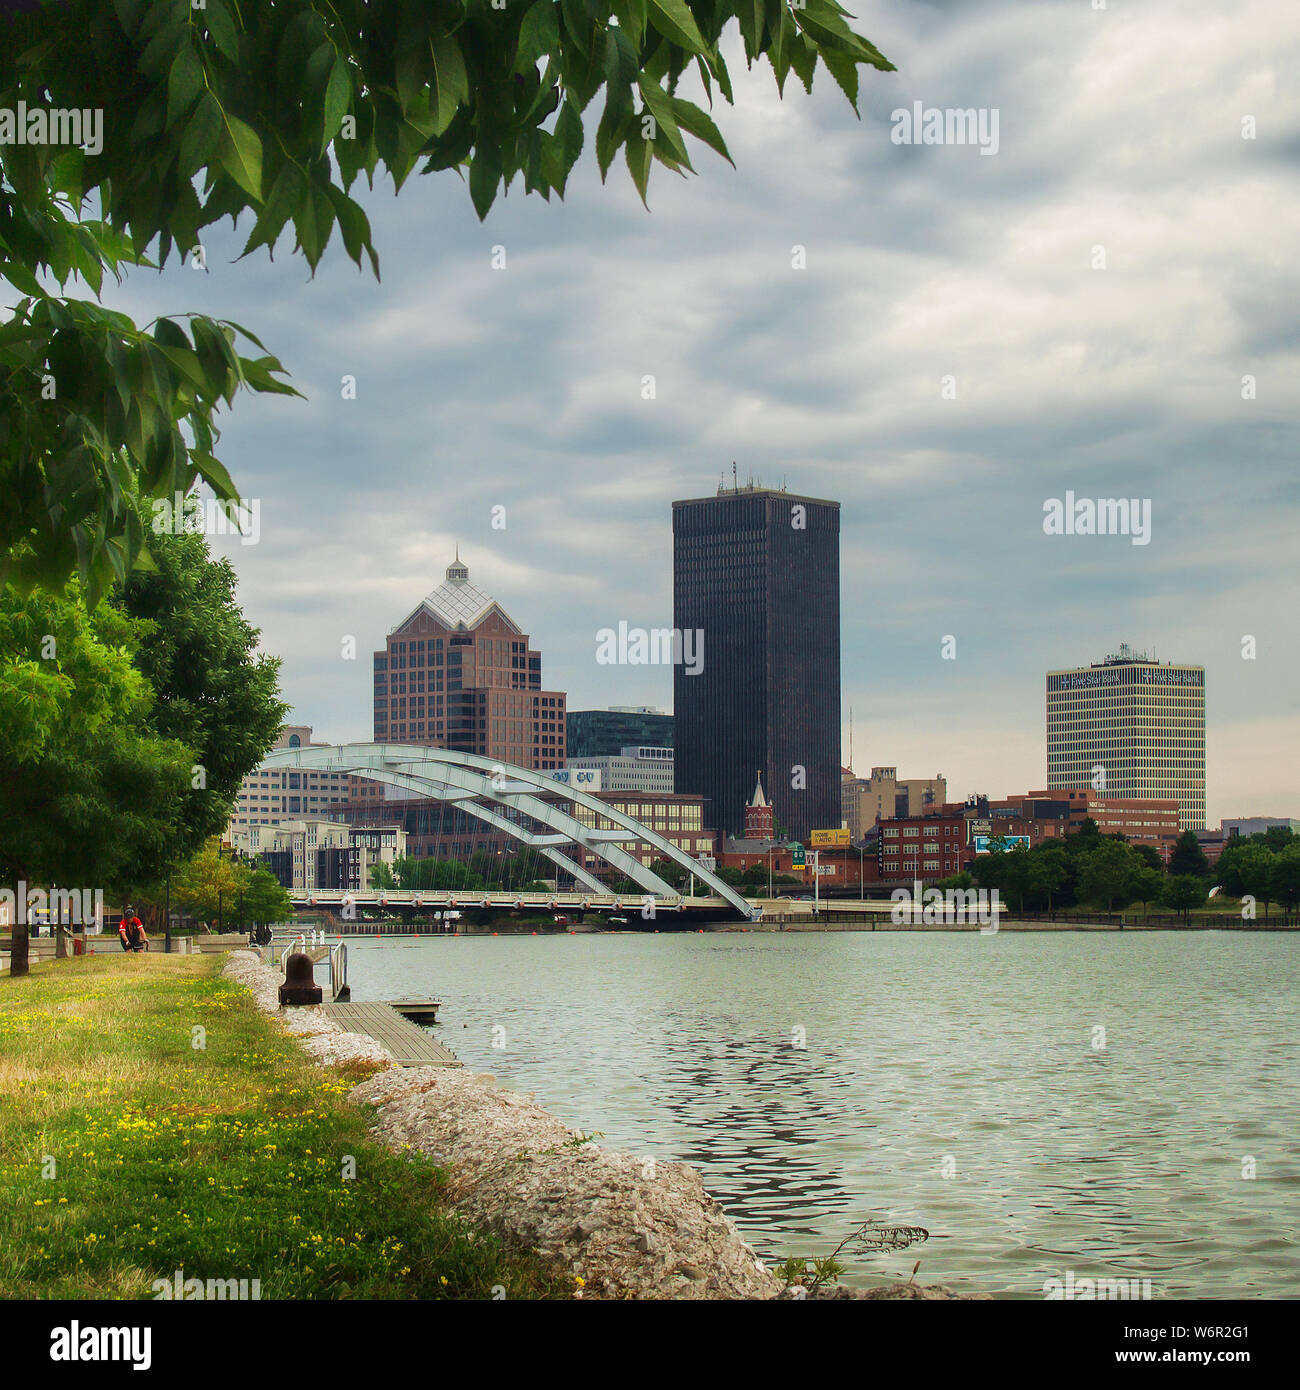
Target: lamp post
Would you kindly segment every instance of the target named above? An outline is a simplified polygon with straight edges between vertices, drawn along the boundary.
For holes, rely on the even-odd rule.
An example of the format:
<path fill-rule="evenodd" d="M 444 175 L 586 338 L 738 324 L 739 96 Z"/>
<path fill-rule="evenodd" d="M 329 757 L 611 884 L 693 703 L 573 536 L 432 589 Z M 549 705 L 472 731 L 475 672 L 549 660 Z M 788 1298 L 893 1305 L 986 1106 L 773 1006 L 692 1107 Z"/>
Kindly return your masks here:
<path fill-rule="evenodd" d="M 865 896 L 864 885 L 864 849 L 861 843 L 859 846 L 860 864 L 860 901 L 863 901 Z"/>
<path fill-rule="evenodd" d="M 170 893 L 170 870 L 166 877 L 164 932 L 164 953 L 170 954 L 171 950 Z"/>

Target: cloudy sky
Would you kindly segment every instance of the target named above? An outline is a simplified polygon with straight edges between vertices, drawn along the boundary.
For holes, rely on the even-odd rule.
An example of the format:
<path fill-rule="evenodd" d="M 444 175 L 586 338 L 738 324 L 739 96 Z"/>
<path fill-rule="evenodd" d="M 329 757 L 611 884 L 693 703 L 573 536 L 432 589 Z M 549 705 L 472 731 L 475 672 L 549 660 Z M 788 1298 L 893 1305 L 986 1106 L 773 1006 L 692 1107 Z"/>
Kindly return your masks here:
<path fill-rule="evenodd" d="M 283 687 L 299 718 L 329 741 L 370 737 L 371 649 L 442 578 L 456 542 L 475 582 L 498 599 L 542 650 L 544 684 L 568 691 L 570 707 L 672 703 L 667 668 L 597 665 L 595 631 L 609 624 L 671 625 L 671 501 L 711 493 L 724 470 L 842 502 L 843 710 L 854 709 L 854 765 L 896 764 L 902 776 L 946 774 L 952 795 L 1022 791 L 1045 784 L 1043 673 L 1130 645 L 1207 667 L 1208 821 L 1243 813 L 1299 814 L 1296 447 L 1300 218 L 1300 17 L 1292 0 L 1054 0 L 855 3 L 858 25 L 900 68 L 865 76 L 860 122 L 824 71 L 809 98 L 793 77 L 782 102 L 766 68 L 746 74 L 737 40 L 728 47 L 737 105 L 714 109 L 738 168 L 700 148 L 697 177 L 682 181 L 656 165 L 647 214 L 620 162 L 603 188 L 589 148 L 562 204 L 511 193 L 480 226 L 456 174 L 412 178 L 397 200 L 389 183 L 364 199 L 381 253 L 381 285 L 332 247 L 314 280 L 289 246 L 233 264 L 247 230 L 210 236 L 207 269 L 136 275 L 112 300 L 139 317 L 198 309 L 247 323 L 285 363 L 308 400 L 242 398 L 226 421 L 221 452 L 244 493 L 262 504 L 260 544 L 230 546 L 245 608 L 283 664 Z M 1151 541 L 1043 534 L 1043 502 L 1065 494 L 1150 499 Z M 998 150 L 891 143 L 891 112 L 914 104 L 998 110 Z M 940 659 L 944 636 L 956 637 L 957 660 Z M 356 400 L 341 399 L 343 376 L 356 376 Z"/>

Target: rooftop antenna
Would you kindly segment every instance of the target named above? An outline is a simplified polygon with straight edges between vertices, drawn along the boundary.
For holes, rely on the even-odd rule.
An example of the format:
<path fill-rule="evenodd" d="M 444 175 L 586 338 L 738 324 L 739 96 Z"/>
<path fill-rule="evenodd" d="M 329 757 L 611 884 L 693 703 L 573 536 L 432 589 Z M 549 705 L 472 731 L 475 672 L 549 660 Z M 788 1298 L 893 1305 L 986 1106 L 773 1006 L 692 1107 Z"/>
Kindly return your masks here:
<path fill-rule="evenodd" d="M 737 467 L 734 459 L 733 462 L 733 491 L 738 491 Z"/>

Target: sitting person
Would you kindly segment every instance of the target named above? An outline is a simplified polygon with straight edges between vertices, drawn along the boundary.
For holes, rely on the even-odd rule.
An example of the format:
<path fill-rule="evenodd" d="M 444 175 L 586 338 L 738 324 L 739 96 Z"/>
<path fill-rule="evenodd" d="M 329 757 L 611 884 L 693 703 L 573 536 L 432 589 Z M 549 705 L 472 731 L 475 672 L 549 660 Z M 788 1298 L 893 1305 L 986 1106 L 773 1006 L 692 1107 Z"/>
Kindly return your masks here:
<path fill-rule="evenodd" d="M 148 939 L 141 920 L 135 913 L 133 907 L 127 904 L 119 924 L 119 938 L 123 951 L 138 952 L 147 949 Z"/>

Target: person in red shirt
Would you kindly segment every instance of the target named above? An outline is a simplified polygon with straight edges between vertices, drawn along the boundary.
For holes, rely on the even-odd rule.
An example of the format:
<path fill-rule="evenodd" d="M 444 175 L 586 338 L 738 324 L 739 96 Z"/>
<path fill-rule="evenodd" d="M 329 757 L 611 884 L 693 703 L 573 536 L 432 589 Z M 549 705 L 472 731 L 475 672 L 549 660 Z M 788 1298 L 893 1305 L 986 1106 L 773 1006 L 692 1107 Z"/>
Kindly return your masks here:
<path fill-rule="evenodd" d="M 148 939 L 144 931 L 142 921 L 135 913 L 133 908 L 129 904 L 124 910 L 123 915 L 119 923 L 119 938 L 123 951 L 136 952 L 146 949 Z"/>

